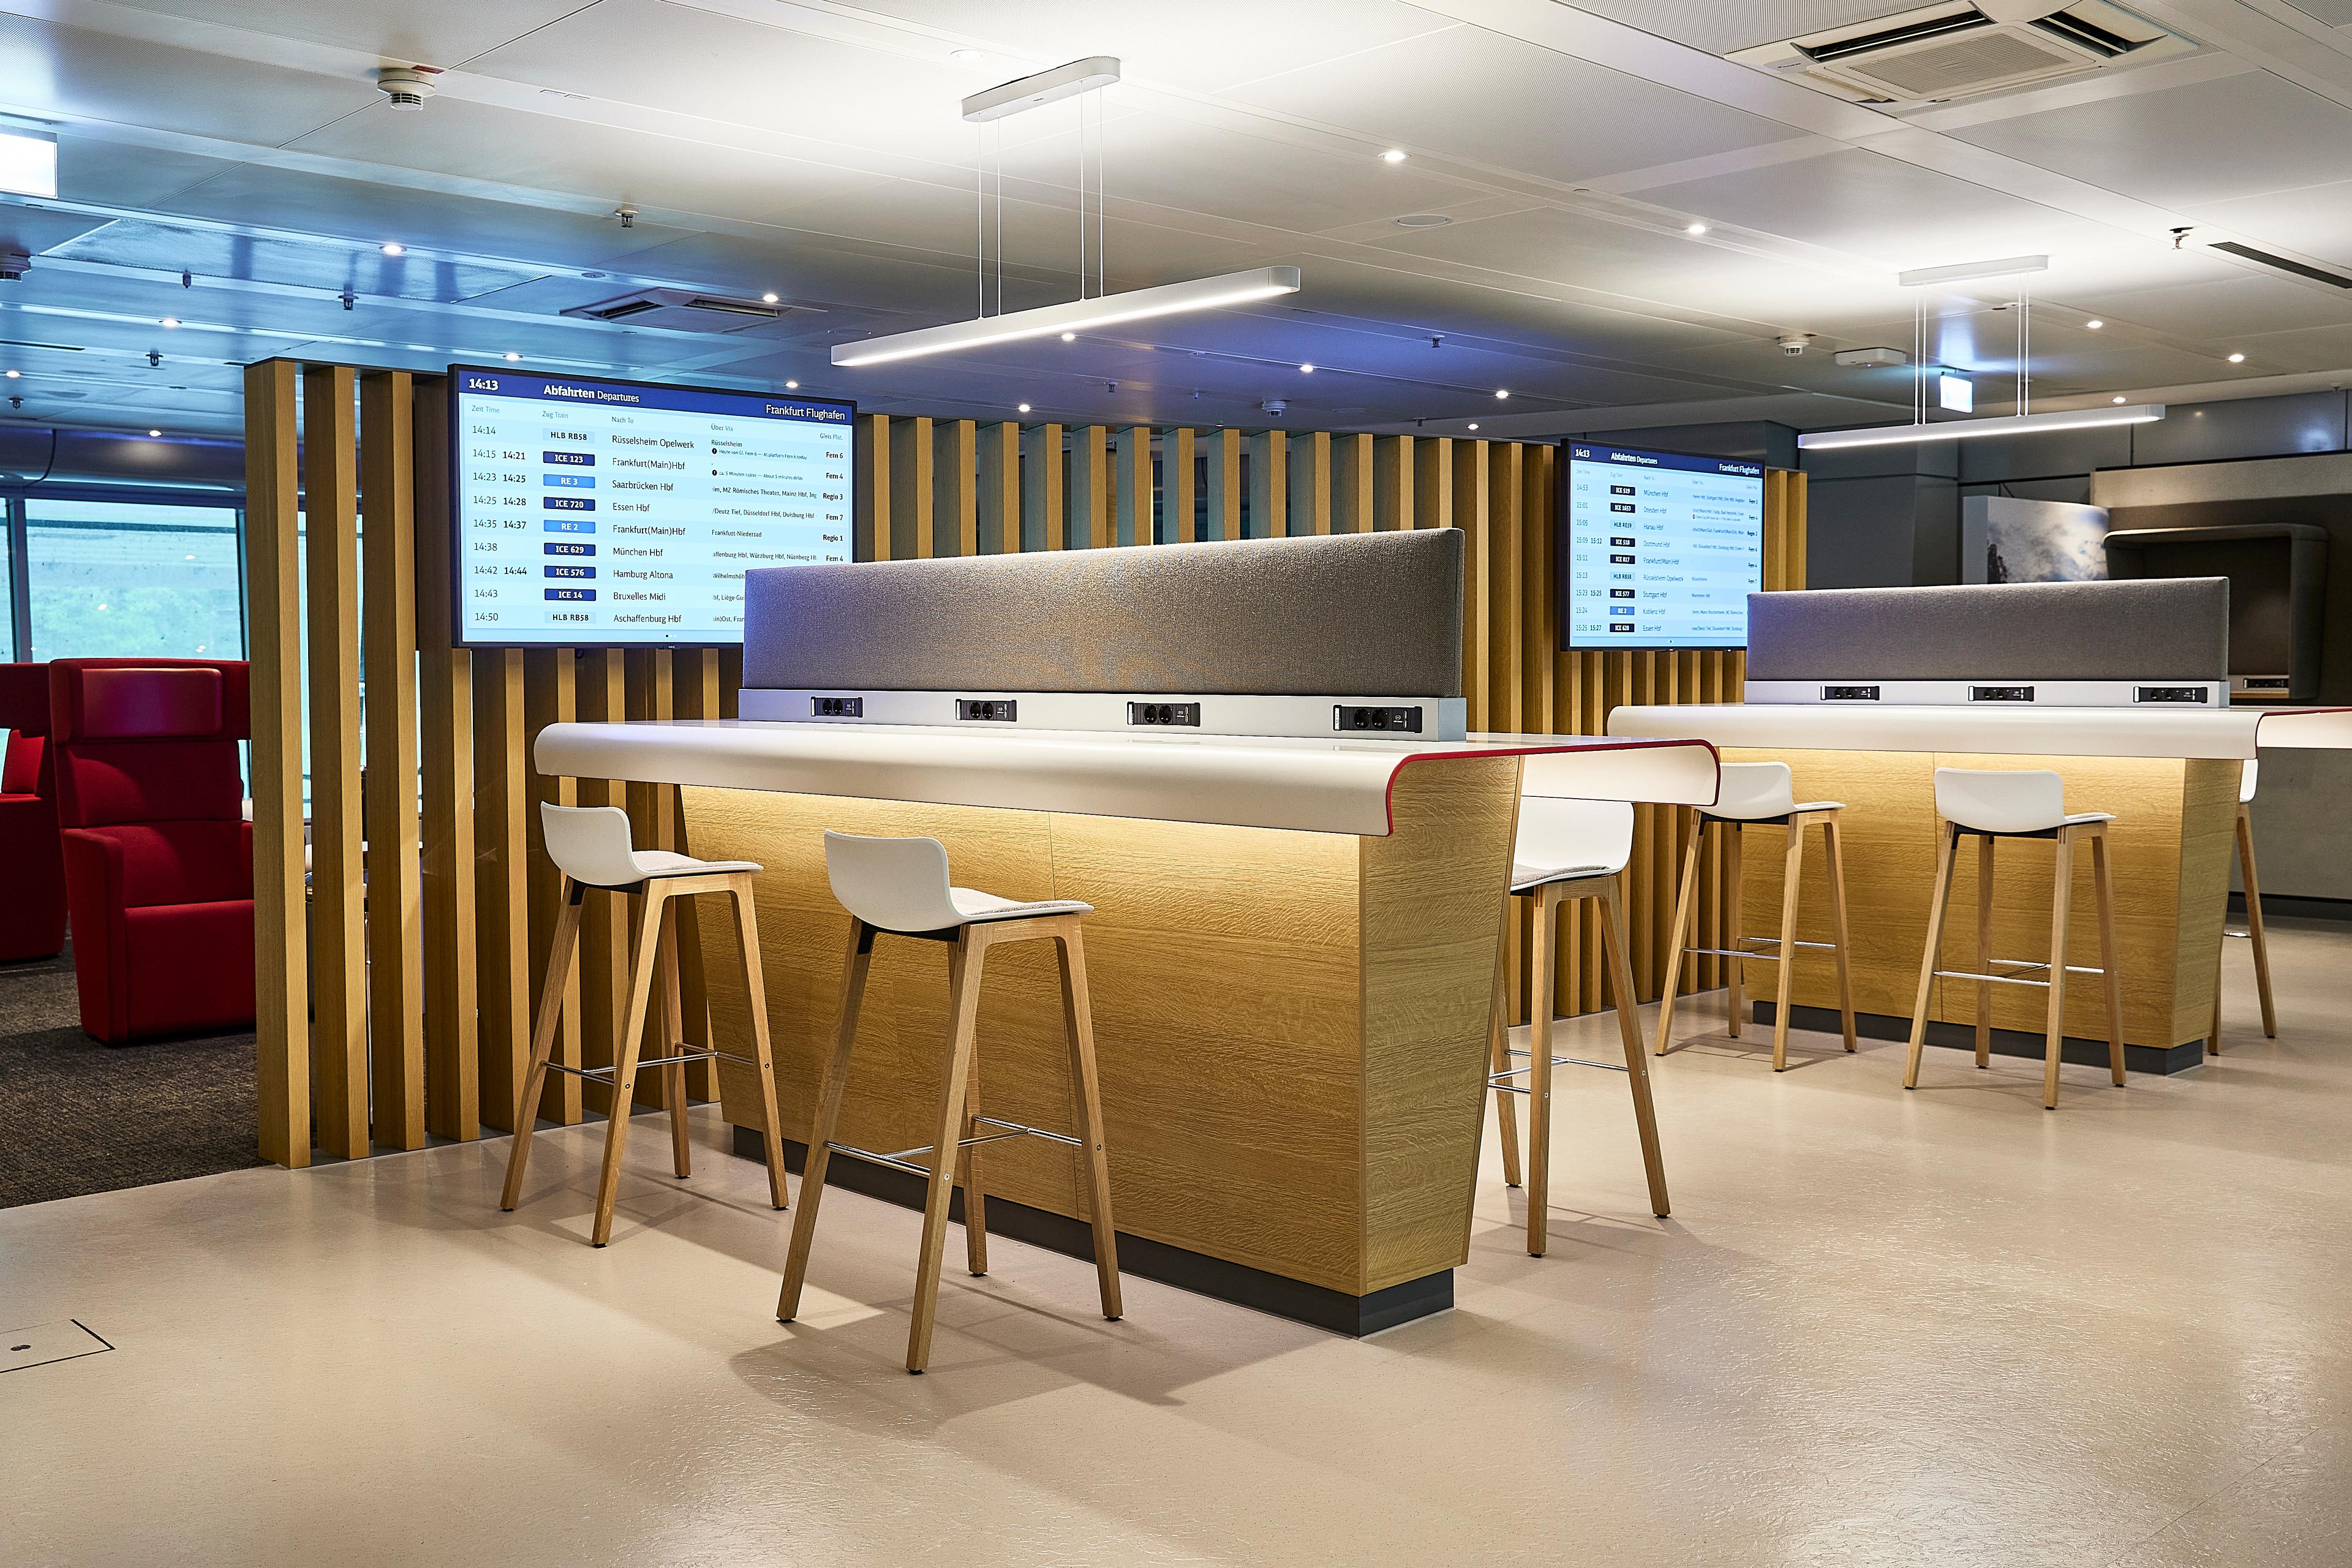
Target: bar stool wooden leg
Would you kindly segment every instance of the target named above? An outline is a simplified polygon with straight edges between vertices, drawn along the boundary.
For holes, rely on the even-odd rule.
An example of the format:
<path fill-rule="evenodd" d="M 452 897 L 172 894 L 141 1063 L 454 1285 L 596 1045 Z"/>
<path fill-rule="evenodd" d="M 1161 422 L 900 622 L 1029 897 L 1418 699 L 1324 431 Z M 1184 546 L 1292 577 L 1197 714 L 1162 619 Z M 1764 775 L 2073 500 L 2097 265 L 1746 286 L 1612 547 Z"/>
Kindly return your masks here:
<path fill-rule="evenodd" d="M 1787 845 L 1784 862 L 1784 893 L 1779 949 L 1780 953 L 1773 1054 L 1774 1071 L 1785 1071 L 1796 953 L 1795 938 L 1802 867 L 1802 830 L 1800 823 L 1792 819 L 1787 829 Z"/>
<path fill-rule="evenodd" d="M 1611 879 L 1602 904 L 1604 940 L 1637 1130 L 1654 1214 L 1663 1217 L 1669 1214 L 1670 1207 L 1646 1061 L 1643 1057 L 1636 1016 L 1638 1005 L 1629 959 L 1621 875 Z"/>
<path fill-rule="evenodd" d="M 683 1038 L 683 1011 L 677 955 L 677 899 L 663 900 L 660 950 L 665 1045 L 659 1054 L 665 1057 L 679 1056 L 687 1047 Z M 681 1060 L 664 1064 L 664 1098 L 670 1123 L 674 1172 L 680 1180 L 690 1176 L 690 1148 L 686 1064 Z"/>
<path fill-rule="evenodd" d="M 562 890 L 563 903 L 552 938 L 526 1074 L 518 1107 L 499 1208 L 510 1212 L 517 1205 L 562 1001 L 575 956 L 586 886 L 565 878 Z"/>
<path fill-rule="evenodd" d="M 985 1207 L 982 1171 L 982 1148 L 975 1144 L 959 1150 L 964 1200 L 964 1228 L 966 1237 L 968 1273 L 983 1277 L 988 1271 Z M 979 1137 L 980 1066 L 976 1047 L 970 1053 L 966 1081 L 961 1137 L 967 1139 Z M 961 942 L 950 949 L 950 996 L 957 996 L 964 954 Z"/>
<path fill-rule="evenodd" d="M 1993 881 L 1995 868 L 1995 840 L 1991 835 L 1979 836 L 1978 870 L 1977 970 L 1979 974 L 1991 973 L 1993 959 Z M 1992 1027 L 1993 985 L 1990 981 L 1979 981 L 1975 987 L 1975 1042 L 1976 1066 L 1981 1070 L 1989 1068 Z"/>
<path fill-rule="evenodd" d="M 1528 1245 L 1530 1256 L 1543 1257 L 1548 1246 L 1549 1182 L 1552 1059 L 1553 940 L 1559 891 L 1557 883 L 1539 888 L 1531 899 L 1536 915 L 1529 956 L 1530 1031 L 1530 1105 L 1527 1157 Z"/>
<path fill-rule="evenodd" d="M 591 1243 L 601 1247 L 608 1242 L 644 1029 L 649 1007 L 650 993 L 659 955 L 662 912 L 667 902 L 657 881 L 646 884 L 632 973 L 631 1001 L 626 1019 L 615 1046 L 615 1061 L 606 1140 Z"/>
<path fill-rule="evenodd" d="M 1832 913 L 1832 932 L 1843 1044 L 1849 1053 L 1858 1050 L 1853 998 L 1846 899 L 1843 875 L 1842 845 L 1838 819 L 1832 814 L 1822 819 Z"/>
<path fill-rule="evenodd" d="M 820 1081 L 802 1182 L 802 1199 L 792 1234 L 777 1312 L 779 1321 L 791 1321 L 797 1315 L 816 1216 L 824 1189 L 831 1146 L 835 1141 L 859 1013 L 870 967 L 873 932 L 856 918 L 851 920 L 835 1045 Z"/>
<path fill-rule="evenodd" d="M 787 1208 L 787 1172 L 782 1148 L 780 1120 L 761 963 L 759 954 L 751 879 L 747 872 L 730 877 L 729 894 L 735 920 L 762 1114 L 762 1143 L 774 1209 Z"/>
<path fill-rule="evenodd" d="M 1666 1054 L 1670 1040 L 1673 1014 L 1684 962 L 1684 952 L 1696 900 L 1702 839 L 1710 827 L 1704 818 L 1695 819 L 1685 855 L 1668 950 L 1669 955 L 1661 996 L 1654 1051 L 1659 1056 Z M 1838 899 L 1839 919 L 1843 921 L 1843 901 L 1842 889 Z M 1843 940 L 1841 936 L 1841 975 L 1843 976 Z"/>
<path fill-rule="evenodd" d="M 1096 1254 L 1102 1313 L 1109 1321 L 1123 1317 L 1115 1226 L 1080 921 L 1070 917 L 1055 938 L 1060 958 L 1066 1030 L 1071 1053 L 1072 1078 Z"/>
<path fill-rule="evenodd" d="M 1947 821 L 1939 823 L 1939 845 L 1919 983 L 1916 997 L 1904 1088 L 1916 1090 L 1924 1048 L 1924 1040 L 1948 897 L 1952 881 L 1958 834 L 1958 826 Z"/>
<path fill-rule="evenodd" d="M 2116 931 L 2111 863 L 2103 825 L 2091 834 L 2095 888 L 2098 910 L 2105 999 L 2106 1006 L 2112 1080 L 2119 1088 L 2126 1082 L 2120 983 L 2117 966 L 2118 943 Z"/>
<path fill-rule="evenodd" d="M 2045 1110 L 2056 1108 L 2064 1029 L 2063 1004 L 2066 975 L 2068 922 L 2070 918 L 2074 839 L 2074 829 L 2060 828 L 2054 837 L 2053 890 L 2050 950 L 2044 1094 Z"/>
<path fill-rule="evenodd" d="M 2250 813 L 2242 803 L 2236 819 L 2237 845 L 2257 982 L 2264 1037 L 2274 1038 L 2277 1033 L 2273 991 Z M 2219 993 L 2217 985 L 2217 1042 Z"/>
<path fill-rule="evenodd" d="M 1728 884 L 1725 921 L 1727 940 L 1724 945 L 1737 951 L 1744 946 L 1741 937 L 1744 897 L 1744 832 L 1738 823 L 1723 823 L 1722 830 Z M 1727 1034 L 1734 1038 L 1739 1037 L 1746 1013 L 1744 959 L 1732 957 L 1726 960 L 1729 1012 Z"/>
<path fill-rule="evenodd" d="M 955 941 L 959 961 L 952 969 L 949 1037 L 946 1046 L 942 1089 L 935 1132 L 907 1357 L 908 1371 L 919 1373 L 927 1365 L 932 1338 L 943 1252 L 963 1121 L 963 1101 L 968 1085 L 976 1025 L 977 1004 L 987 938 L 967 926 Z"/>
<path fill-rule="evenodd" d="M 1490 1073 L 1498 1077 L 1510 1071 L 1511 1064 L 1507 1038 L 1507 996 L 1504 968 L 1507 953 L 1507 942 L 1499 942 L 1490 1008 Z M 1507 1186 L 1516 1188 L 1522 1184 L 1522 1166 L 1516 1111 L 1511 1090 L 1497 1081 L 1493 1092 L 1499 1130 L 1502 1159 Z M 1507 900 L 1507 911 L 1515 901 Z"/>

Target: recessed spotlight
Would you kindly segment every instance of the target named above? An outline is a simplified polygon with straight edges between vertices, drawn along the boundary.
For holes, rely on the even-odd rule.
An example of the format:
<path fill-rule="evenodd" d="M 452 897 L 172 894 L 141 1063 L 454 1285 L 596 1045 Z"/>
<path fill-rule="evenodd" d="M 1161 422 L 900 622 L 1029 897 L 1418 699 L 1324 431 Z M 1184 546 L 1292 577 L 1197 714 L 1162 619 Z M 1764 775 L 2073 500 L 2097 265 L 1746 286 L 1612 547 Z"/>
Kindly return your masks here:
<path fill-rule="evenodd" d="M 2229 363 L 2242 363 L 2247 356 L 2242 353 L 2232 353 L 2227 356 Z"/>
<path fill-rule="evenodd" d="M 787 390 L 797 390 L 800 385 L 797 380 L 792 380 L 788 379 L 784 384 Z"/>
<path fill-rule="evenodd" d="M 163 433 L 159 428 L 151 428 L 149 435 L 151 438 L 160 438 Z"/>
<path fill-rule="evenodd" d="M 769 291 L 761 295 L 762 302 L 768 304 L 775 304 L 779 302 L 780 297 L 776 292 Z"/>
<path fill-rule="evenodd" d="M 518 363 L 522 356 L 517 352 L 509 352 L 504 354 L 505 360 L 509 363 Z"/>
<path fill-rule="evenodd" d="M 397 242 L 386 242 L 380 247 L 381 252 L 383 256 L 395 258 L 404 254 L 404 247 Z"/>
<path fill-rule="evenodd" d="M 965 47 L 950 50 L 950 58 L 958 61 L 970 62 L 981 60 L 986 58 L 984 51 L 975 48 Z"/>
<path fill-rule="evenodd" d="M 178 329 L 182 324 L 181 319 L 168 316 L 161 319 L 159 324 L 165 329 Z"/>
<path fill-rule="evenodd" d="M 1467 425 L 1467 429 L 1475 432 L 1479 427 L 1478 424 L 1474 422 Z"/>
<path fill-rule="evenodd" d="M 1075 332 L 1066 331 L 1060 334 L 1060 341 L 1066 342 L 1075 342 L 1076 336 Z"/>
<path fill-rule="evenodd" d="M 1708 226 L 1702 222 L 1694 222 L 1685 226 L 1685 232 L 1688 235 L 1696 237 L 1704 235 L 1709 232 Z"/>
<path fill-rule="evenodd" d="M 2126 396 L 2121 395 L 2117 395 L 2112 398 L 2112 402 L 2117 405 L 2121 405 L 2126 402 Z"/>
<path fill-rule="evenodd" d="M 6 379 L 17 379 L 21 377 L 21 371 L 12 368 L 5 371 L 5 374 Z"/>
<path fill-rule="evenodd" d="M 1400 216 L 1393 220 L 1395 226 L 1414 228 L 1444 226 L 1451 225 L 1454 220 L 1450 216 L 1435 214 L 1412 214 Z"/>
<path fill-rule="evenodd" d="M 1302 363 L 1298 368 L 1302 374 L 1313 374 L 1317 366 L 1310 363 Z"/>
<path fill-rule="evenodd" d="M 1017 405 L 1017 413 L 1027 414 L 1032 411 L 1032 405 L 1026 402 Z"/>
<path fill-rule="evenodd" d="M 1400 163 L 1407 160 L 1409 154 L 1402 149 L 1391 148 L 1383 152 L 1381 155 L 1381 161 L 1391 164 Z"/>
<path fill-rule="evenodd" d="M 1511 395 L 1508 389 L 1497 389 L 1494 395 L 1498 400 L 1506 400 Z"/>
<path fill-rule="evenodd" d="M 2087 330 L 2101 330 L 2105 324 L 2104 320 L 2093 319 L 2085 323 Z"/>

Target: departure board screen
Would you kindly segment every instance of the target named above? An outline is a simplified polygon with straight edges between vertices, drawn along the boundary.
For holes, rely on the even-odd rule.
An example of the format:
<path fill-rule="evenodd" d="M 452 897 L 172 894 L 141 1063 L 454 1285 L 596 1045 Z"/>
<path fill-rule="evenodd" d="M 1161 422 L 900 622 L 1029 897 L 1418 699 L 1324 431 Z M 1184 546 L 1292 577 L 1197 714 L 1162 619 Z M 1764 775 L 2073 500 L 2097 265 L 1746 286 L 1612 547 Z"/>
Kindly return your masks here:
<path fill-rule="evenodd" d="M 450 369 L 456 641 L 464 647 L 709 647 L 741 643 L 746 569 L 852 559 L 854 404 L 455 365 Z"/>
<path fill-rule="evenodd" d="M 1748 637 L 1748 595 L 1762 590 L 1763 466 L 1757 463 L 1570 443 L 1566 447 L 1559 557 L 1563 647 L 1574 650 L 1741 647 Z"/>

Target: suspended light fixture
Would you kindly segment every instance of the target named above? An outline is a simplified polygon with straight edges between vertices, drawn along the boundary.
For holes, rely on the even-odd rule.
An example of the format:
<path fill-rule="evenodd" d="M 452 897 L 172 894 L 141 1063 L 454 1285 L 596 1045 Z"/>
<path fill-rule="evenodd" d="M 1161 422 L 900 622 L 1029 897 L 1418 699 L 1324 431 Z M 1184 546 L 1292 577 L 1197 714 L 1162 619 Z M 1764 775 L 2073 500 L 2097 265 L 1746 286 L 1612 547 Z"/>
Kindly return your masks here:
<path fill-rule="evenodd" d="M 1001 161 L 976 160 L 980 314 L 969 321 L 835 345 L 829 353 L 835 366 L 860 366 L 1057 334 L 1067 342 L 1080 331 L 1166 315 L 1223 308 L 1297 292 L 1300 272 L 1295 267 L 1269 267 L 1113 294 L 1106 290 L 1101 110 L 1094 94 L 1119 79 L 1119 62 L 1113 57 L 1091 57 L 998 86 L 961 100 L 963 119 L 984 125 L 1065 98 L 1079 97 L 1079 300 L 1010 313 L 1003 309 L 1003 205 Z M 1095 101 L 1092 213 L 1088 214 L 1087 108 Z M 993 183 L 994 276 L 990 272 L 992 179 Z M 989 310 L 992 280 L 996 310 Z"/>
<path fill-rule="evenodd" d="M 2163 420 L 2167 410 L 2163 405 L 2129 405 L 2118 396 L 2112 406 L 2032 414 L 2030 410 L 2030 297 L 2021 286 L 2017 296 L 2017 414 L 2011 416 L 1929 423 L 1926 416 L 1925 302 L 1915 306 L 1915 420 L 1908 425 L 1806 433 L 1797 437 L 1800 449 L 1828 450 L 2142 424 Z M 2050 258 L 2043 255 L 1910 270 L 1897 275 L 1901 285 L 1915 288 L 2045 270 Z M 1956 380 L 1965 385 L 1965 380 L 1937 367 L 1940 391 Z"/>

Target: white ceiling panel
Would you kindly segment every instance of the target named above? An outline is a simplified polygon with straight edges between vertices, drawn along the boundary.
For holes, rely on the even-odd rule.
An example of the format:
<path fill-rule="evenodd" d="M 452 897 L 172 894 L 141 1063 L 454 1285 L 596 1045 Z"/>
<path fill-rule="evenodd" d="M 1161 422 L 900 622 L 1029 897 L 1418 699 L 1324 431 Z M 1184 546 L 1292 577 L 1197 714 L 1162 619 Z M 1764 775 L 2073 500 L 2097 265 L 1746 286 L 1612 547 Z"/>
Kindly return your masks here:
<path fill-rule="evenodd" d="M 1917 8 L 1914 0 L 1745 0 L 1729 5 L 1719 0 L 1580 0 L 1576 7 L 1717 55 Z"/>
<path fill-rule="evenodd" d="M 375 54 L 392 61 L 449 67 L 579 9 L 581 0 L 307 0 L 294 6 L 275 0 L 120 0 L 127 8 Z"/>
<path fill-rule="evenodd" d="M 60 191 L 75 201 L 119 206 L 146 206 L 235 166 L 229 162 L 202 155 L 135 145 L 67 131 L 58 138 L 58 179 Z"/>
<path fill-rule="evenodd" d="M 380 98 L 372 83 L 322 77 L 210 55 L 195 58 L 167 47 L 0 14 L 0 104 L 19 110 L 131 124 L 264 145 L 278 145 Z"/>
<path fill-rule="evenodd" d="M 1359 52 L 1234 90 L 1234 100 L 1455 157 L 1567 183 L 1789 139 L 1787 127 L 1492 33 L 1464 29 Z"/>
<path fill-rule="evenodd" d="M 2193 208 L 2195 216 L 2219 226 L 2352 269 L 2352 182 L 2201 204 Z"/>
<path fill-rule="evenodd" d="M 2190 342 L 2215 343 L 2228 353 L 2227 339 L 2244 333 L 2296 330 L 2341 322 L 2352 314 L 2352 296 L 2336 297 L 2303 285 L 2249 272 L 2235 278 L 2194 281 L 2150 289 L 2110 291 L 2100 296 L 2099 306 L 2115 319 Z"/>

